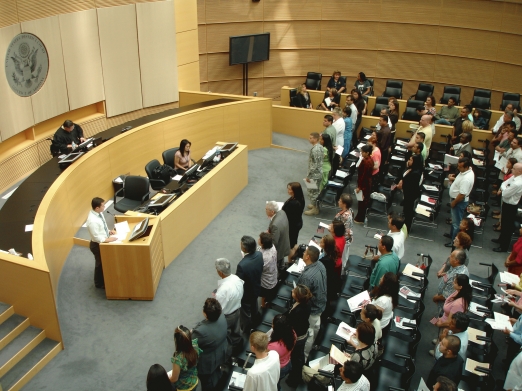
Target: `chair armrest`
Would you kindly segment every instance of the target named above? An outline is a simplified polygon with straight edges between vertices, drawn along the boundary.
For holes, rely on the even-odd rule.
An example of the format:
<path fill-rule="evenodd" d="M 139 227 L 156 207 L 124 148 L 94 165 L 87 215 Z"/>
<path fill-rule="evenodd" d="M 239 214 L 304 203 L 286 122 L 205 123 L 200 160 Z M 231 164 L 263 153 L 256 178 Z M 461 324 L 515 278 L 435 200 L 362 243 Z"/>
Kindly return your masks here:
<path fill-rule="evenodd" d="M 150 195 L 150 193 L 148 192 L 142 197 L 141 202 L 144 202 L 148 200 Z"/>
<path fill-rule="evenodd" d="M 166 186 L 166 184 L 163 180 L 159 179 L 155 179 L 149 178 L 150 183 L 153 187 L 156 183 L 157 185 Z"/>
<path fill-rule="evenodd" d="M 120 189 L 114 194 L 113 199 L 113 203 L 115 206 L 116 202 L 116 198 L 120 192 L 121 192 L 125 189 L 123 187 Z"/>

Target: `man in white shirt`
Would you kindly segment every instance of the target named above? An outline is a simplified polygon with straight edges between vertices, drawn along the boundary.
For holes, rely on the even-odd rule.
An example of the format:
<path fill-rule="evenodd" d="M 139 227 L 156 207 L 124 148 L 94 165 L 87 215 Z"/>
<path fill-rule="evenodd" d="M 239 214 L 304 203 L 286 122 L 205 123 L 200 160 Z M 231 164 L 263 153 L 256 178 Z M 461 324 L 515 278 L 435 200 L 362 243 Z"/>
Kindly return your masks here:
<path fill-rule="evenodd" d="M 404 218 L 401 216 L 393 212 L 388 214 L 388 225 L 389 231 L 386 235 L 393 238 L 393 245 L 392 250 L 397 256 L 400 260 L 404 255 L 404 251 L 405 236 L 402 230 L 404 223 Z M 377 254 L 373 257 L 373 261 L 377 262 L 381 255 L 379 251 L 377 251 Z"/>
<path fill-rule="evenodd" d="M 452 223 L 450 233 L 452 242 L 459 231 L 459 226 L 469 202 L 469 195 L 473 187 L 475 178 L 474 173 L 471 167 L 471 161 L 467 158 L 460 158 L 458 161 L 458 169 L 460 173 L 456 176 L 453 174 L 448 175 L 448 179 L 452 183 L 449 190 L 449 194 L 451 199 L 451 213 Z"/>
<path fill-rule="evenodd" d="M 385 107 L 383 107 L 380 112 L 380 116 L 387 116 L 388 118 L 387 124 L 390 129 L 392 128 L 392 125 L 389 116 L 389 110 Z M 377 129 L 375 130 L 380 130 L 381 128 L 380 120 L 379 120 L 375 127 Z"/>
<path fill-rule="evenodd" d="M 522 163 L 516 163 L 512 169 L 513 176 L 503 182 L 497 195 L 501 195 L 502 199 L 502 218 L 501 233 L 499 239 L 492 239 L 492 242 L 499 244 L 499 247 L 492 249 L 496 252 L 506 252 L 508 249 L 512 234 L 514 230 L 514 225 L 519 202 L 522 194 Z"/>
<path fill-rule="evenodd" d="M 218 282 L 218 287 L 214 294 L 216 298 L 221 305 L 223 314 L 224 314 L 227 322 L 228 357 L 234 353 L 234 348 L 241 346 L 242 339 L 240 327 L 240 313 L 241 301 L 244 291 L 243 287 L 244 281 L 237 276 L 231 273 L 231 266 L 229 261 L 224 258 L 220 258 L 215 261 L 215 265 L 217 273 L 221 278 Z"/>
<path fill-rule="evenodd" d="M 113 236 L 116 232 L 115 230 L 109 230 L 103 215 L 103 211 L 105 210 L 105 202 L 102 198 L 96 197 L 92 199 L 91 204 L 92 209 L 89 213 L 86 223 L 91 239 L 90 245 L 89 247 L 95 258 L 95 263 L 94 282 L 96 288 L 105 289 L 104 279 L 100 249 L 100 243 L 108 243 L 117 240 L 117 237 Z"/>
<path fill-rule="evenodd" d="M 341 385 L 336 391 L 370 391 L 370 384 L 367 378 L 363 374 L 363 370 L 362 365 L 358 362 L 354 362 L 347 360 L 339 370 L 341 378 L 345 381 Z"/>
<path fill-rule="evenodd" d="M 356 106 L 354 104 L 352 95 L 347 95 L 346 100 L 346 106 L 350 107 L 351 111 L 351 117 L 354 127 L 357 120 L 358 111 Z"/>
<path fill-rule="evenodd" d="M 520 352 L 512 362 L 508 371 L 504 385 L 504 389 L 508 391 L 518 391 L 522 390 L 522 352 Z"/>
<path fill-rule="evenodd" d="M 508 159 L 512 157 L 516 159 L 518 160 L 516 161 L 522 162 L 522 137 L 517 137 L 512 140 L 510 146 L 512 147 L 500 155 Z"/>
<path fill-rule="evenodd" d="M 243 391 L 275 391 L 279 380 L 280 372 L 279 354 L 275 351 L 267 351 L 268 341 L 268 337 L 266 333 L 256 331 L 251 334 L 249 339 L 250 343 L 250 350 L 255 354 L 256 358 L 253 366 L 248 370 Z"/>
<path fill-rule="evenodd" d="M 430 150 L 433 134 L 431 124 L 432 115 L 427 114 L 422 116 L 419 122 L 420 125 L 418 130 L 413 134 L 410 140 L 406 146 L 407 148 L 411 148 L 416 142 L 415 136 L 417 132 L 421 132 L 425 134 L 424 143 L 426 147 L 427 154 L 429 154 L 429 148 Z"/>
<path fill-rule="evenodd" d="M 344 145 L 344 138 L 345 124 L 344 120 L 342 116 L 342 110 L 338 107 L 332 111 L 332 115 L 334 120 L 332 124 L 336 131 L 336 139 L 334 147 L 339 146 L 343 147 Z"/>
<path fill-rule="evenodd" d="M 504 123 L 507 123 L 511 121 L 514 121 L 514 117 L 516 116 L 513 111 L 514 111 L 513 105 L 512 104 L 508 104 L 505 109 L 504 114 L 504 115 L 499 118 L 493 128 L 491 129 L 492 133 L 496 134 Z"/>

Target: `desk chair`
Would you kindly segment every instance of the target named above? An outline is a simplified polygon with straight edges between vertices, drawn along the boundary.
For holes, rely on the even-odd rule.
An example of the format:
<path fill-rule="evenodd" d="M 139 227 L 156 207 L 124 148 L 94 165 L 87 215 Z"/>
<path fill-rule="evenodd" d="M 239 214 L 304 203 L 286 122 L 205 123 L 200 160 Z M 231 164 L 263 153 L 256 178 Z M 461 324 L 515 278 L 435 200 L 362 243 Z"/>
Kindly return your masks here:
<path fill-rule="evenodd" d="M 124 183 L 124 187 L 114 194 L 114 208 L 119 212 L 123 213 L 136 208 L 149 199 L 149 185 L 150 187 L 149 179 L 141 176 L 126 176 Z M 121 193 L 123 193 L 123 198 L 117 202 L 116 197 Z"/>
<path fill-rule="evenodd" d="M 446 105 L 450 97 L 451 98 L 452 97 L 456 99 L 456 106 L 460 105 L 460 103 L 461 87 L 453 86 L 445 86 L 443 91 L 443 95 L 440 100 L 439 102 L 442 104 Z"/>
<path fill-rule="evenodd" d="M 422 101 L 424 103 L 426 100 L 426 98 L 434 93 L 434 87 L 432 84 L 420 83 L 419 84 L 418 89 L 416 93 L 408 98 L 410 99 L 409 100 L 413 99 Z"/>
<path fill-rule="evenodd" d="M 149 162 L 146 164 L 145 169 L 148 178 L 149 178 L 150 183 L 153 190 L 160 190 L 165 187 L 169 182 L 170 184 L 170 180 L 168 181 L 160 179 L 155 179 L 153 173 L 156 168 L 161 166 L 160 162 L 155 159 Z"/>
<path fill-rule="evenodd" d="M 518 93 L 505 93 L 507 92 L 503 93 L 502 102 L 500 106 L 500 111 L 504 111 L 506 106 L 511 103 L 512 104 L 517 108 L 518 108 L 520 112 L 520 94 Z"/>
<path fill-rule="evenodd" d="M 162 156 L 164 164 L 165 164 L 173 168 L 174 168 L 174 158 L 175 154 L 179 149 L 179 147 L 175 147 L 164 151 L 162 154 Z"/>
<path fill-rule="evenodd" d="M 312 72 L 308 72 L 307 75 L 305 83 L 307 89 L 314 90 L 321 90 L 321 86 L 322 74 L 320 73 Z"/>

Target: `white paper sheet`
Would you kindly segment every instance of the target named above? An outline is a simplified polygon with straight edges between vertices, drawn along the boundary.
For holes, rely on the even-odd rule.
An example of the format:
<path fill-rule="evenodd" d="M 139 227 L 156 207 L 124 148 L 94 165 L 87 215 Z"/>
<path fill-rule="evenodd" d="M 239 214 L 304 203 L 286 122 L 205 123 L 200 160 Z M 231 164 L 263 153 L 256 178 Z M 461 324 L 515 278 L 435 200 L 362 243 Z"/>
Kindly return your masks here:
<path fill-rule="evenodd" d="M 356 329 L 350 326 L 344 322 L 341 322 L 337 329 L 336 334 L 345 340 L 350 340 L 350 339 L 354 334 L 355 336 Z"/>
<path fill-rule="evenodd" d="M 176 175 L 170 179 L 174 180 L 172 181 L 179 181 L 182 177 L 182 175 Z"/>
<path fill-rule="evenodd" d="M 335 153 L 339 155 L 340 156 L 342 156 L 342 153 L 344 149 L 345 148 L 341 146 L 337 146 L 337 149 L 336 147 Z"/>
<path fill-rule="evenodd" d="M 361 309 L 363 305 L 368 304 L 371 300 L 368 291 L 365 290 L 357 295 L 349 299 L 347 299 L 348 305 L 350 309 L 351 313 Z"/>
<path fill-rule="evenodd" d="M 118 233 L 126 233 L 130 232 L 130 228 L 127 221 L 122 221 L 124 222 L 116 223 L 115 222 L 114 227 Z"/>
<path fill-rule="evenodd" d="M 312 181 L 308 182 L 304 179 L 303 180 L 305 185 L 307 189 L 318 189 L 317 185 L 315 180 L 310 180 Z"/>
<path fill-rule="evenodd" d="M 340 170 L 337 170 L 335 174 L 336 177 L 342 178 L 346 178 L 348 175 L 348 173 Z"/>
<path fill-rule="evenodd" d="M 29 224 L 25 226 L 25 232 L 29 232 L 33 231 L 34 225 L 35 224 Z"/>
<path fill-rule="evenodd" d="M 354 193 L 356 197 L 357 201 L 363 201 L 364 199 L 363 193 L 361 189 L 358 193 L 354 191 Z"/>

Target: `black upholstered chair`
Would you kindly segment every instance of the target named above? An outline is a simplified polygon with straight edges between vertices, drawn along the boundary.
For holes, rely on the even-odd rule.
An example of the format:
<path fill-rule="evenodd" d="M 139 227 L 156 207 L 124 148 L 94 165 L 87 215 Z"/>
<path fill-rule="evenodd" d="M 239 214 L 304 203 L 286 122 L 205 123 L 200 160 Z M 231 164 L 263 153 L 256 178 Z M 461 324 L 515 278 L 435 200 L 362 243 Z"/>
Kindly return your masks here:
<path fill-rule="evenodd" d="M 114 194 L 114 208 L 119 212 L 123 213 L 136 208 L 149 199 L 149 178 L 138 176 L 127 176 L 124 181 L 124 186 Z M 116 197 L 121 195 L 119 194 L 123 194 L 123 198 L 116 203 Z"/>
<path fill-rule="evenodd" d="M 455 86 L 445 86 L 443 92 L 443 94 L 440 100 L 441 105 L 442 104 L 447 104 L 448 100 L 452 97 L 456 99 L 456 105 L 460 105 L 460 103 L 461 87 Z"/>
<path fill-rule="evenodd" d="M 500 110 L 503 112 L 508 104 L 513 104 L 515 108 L 518 108 L 520 112 L 520 94 L 518 93 L 503 93 L 502 102 L 500 106 Z"/>
<path fill-rule="evenodd" d="M 179 149 L 179 147 L 176 147 L 166 150 L 162 153 L 163 163 L 173 168 L 174 168 L 174 158 L 175 154 Z"/>
<path fill-rule="evenodd" d="M 297 89 L 295 88 L 289 90 L 289 95 L 290 99 L 289 104 L 291 107 L 295 107 L 295 102 L 294 102 L 297 95 Z"/>
<path fill-rule="evenodd" d="M 307 89 L 314 90 L 321 90 L 321 86 L 322 74 L 320 73 L 312 72 L 308 72 L 307 75 L 305 83 Z"/>
<path fill-rule="evenodd" d="M 145 166 L 145 170 L 150 182 L 150 184 L 153 190 L 159 190 L 165 187 L 170 181 L 167 182 L 163 180 L 153 178 L 153 173 L 155 169 L 161 165 L 159 161 L 155 159 L 151 161 Z"/>
<path fill-rule="evenodd" d="M 491 107 L 491 92 L 490 90 L 482 89 L 475 89 L 474 92 L 473 98 L 470 104 L 473 108 L 488 109 L 492 108 Z"/>
<path fill-rule="evenodd" d="M 394 97 L 398 99 L 402 99 L 402 93 L 403 83 L 402 81 L 392 80 L 387 80 L 386 86 L 385 90 L 381 96 L 386 97 Z"/>
<path fill-rule="evenodd" d="M 425 102 L 427 97 L 431 95 L 433 95 L 434 90 L 434 86 L 430 84 L 424 83 L 419 83 L 418 89 L 416 93 L 409 98 L 411 101 L 411 99 L 418 100 Z"/>

